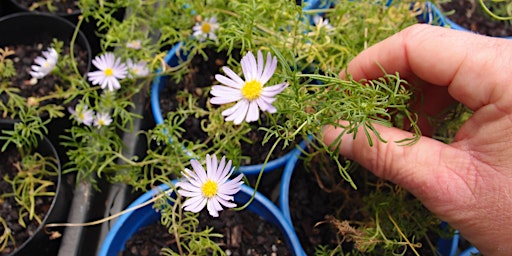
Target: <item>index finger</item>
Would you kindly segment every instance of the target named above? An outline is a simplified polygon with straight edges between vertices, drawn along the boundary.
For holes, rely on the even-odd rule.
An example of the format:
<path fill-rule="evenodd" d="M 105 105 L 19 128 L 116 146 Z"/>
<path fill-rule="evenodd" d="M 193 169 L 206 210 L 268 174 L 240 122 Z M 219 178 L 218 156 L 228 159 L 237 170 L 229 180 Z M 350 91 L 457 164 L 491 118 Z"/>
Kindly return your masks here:
<path fill-rule="evenodd" d="M 401 76 L 409 79 L 418 78 L 432 85 L 448 86 L 448 90 L 452 97 L 474 110 L 488 104 L 500 102 L 509 106 L 503 106 L 510 109 L 510 100 L 511 90 L 508 85 L 512 77 L 508 68 L 512 63 L 512 42 L 505 39 L 493 38 L 445 28 L 423 24 L 416 24 L 363 51 L 348 64 L 347 72 L 356 80 L 377 78 L 383 75 L 382 67 L 387 73 L 399 72 Z"/>

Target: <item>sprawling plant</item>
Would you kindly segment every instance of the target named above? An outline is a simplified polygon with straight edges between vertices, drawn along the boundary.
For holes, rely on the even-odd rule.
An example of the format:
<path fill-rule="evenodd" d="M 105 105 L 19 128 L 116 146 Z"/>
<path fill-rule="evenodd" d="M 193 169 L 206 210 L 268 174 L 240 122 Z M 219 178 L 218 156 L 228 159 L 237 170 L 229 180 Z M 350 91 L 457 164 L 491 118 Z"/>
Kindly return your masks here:
<path fill-rule="evenodd" d="M 329 155 L 334 162 L 335 168 L 329 169 L 353 189 L 357 188 L 352 171 L 357 165 L 338 156 L 341 138 L 332 145 L 323 143 L 322 128 L 328 125 L 339 127 L 347 134 L 366 137 L 371 146 L 374 138 L 384 141 L 375 128 L 375 124 L 409 128 L 415 135 L 390 142 L 406 146 L 415 142 L 421 134 L 417 124 L 417 113 L 411 109 L 411 103 L 421 101 L 414 96 L 415 88 L 398 74 L 383 70 L 380 79 L 356 81 L 345 70 L 350 60 L 363 50 L 410 25 L 417 22 L 416 16 L 423 10 L 421 1 L 396 1 L 358 0 L 320 1 L 320 8 L 308 8 L 308 2 L 258 0 L 242 1 L 210 0 L 206 1 L 186 0 L 167 1 L 153 0 L 132 0 L 112 1 L 80 0 L 81 15 L 77 30 L 84 21 L 95 21 L 101 41 L 101 52 L 92 60 L 93 68 L 81 76 L 73 63 L 73 56 L 59 56 L 55 70 L 48 71 L 40 65 L 36 72 L 63 74 L 59 65 L 68 59 L 73 73 L 61 77 L 70 86 L 48 97 L 61 98 L 72 107 L 58 110 L 53 116 L 68 115 L 73 124 L 61 138 L 70 161 L 65 167 L 65 172 L 77 174 L 77 182 L 95 182 L 98 177 L 107 177 L 110 181 L 127 183 L 135 189 L 144 191 L 175 178 L 199 179 L 189 168 L 196 170 L 204 163 L 208 164 L 212 156 L 225 155 L 236 167 L 250 160 L 241 149 L 241 143 L 254 143 L 247 136 L 251 130 L 263 131 L 263 144 L 272 143 L 265 162 L 269 160 L 272 152 L 292 148 L 301 140 L 309 140 L 310 152 L 305 152 L 306 160 L 318 155 Z M 210 60 L 210 52 L 225 55 L 226 60 L 216 72 L 210 85 L 195 91 L 181 91 L 177 93 L 178 107 L 164 117 L 164 123 L 140 133 L 147 138 L 147 153 L 141 158 L 126 155 L 121 132 L 132 132 L 134 122 L 143 117 L 135 112 L 134 95 L 147 93 L 154 74 L 177 83 L 190 79 L 193 59 Z M 376 201 L 389 202 L 388 206 L 407 198 L 406 193 L 383 185 L 374 187 L 376 192 L 365 199 L 371 220 L 359 225 L 351 237 L 360 242 L 353 250 L 380 253 L 376 247 L 383 244 L 389 252 L 401 248 L 415 250 L 415 242 L 402 242 L 424 234 L 410 231 L 418 226 L 399 220 L 389 209 L 379 205 Z M 183 193 L 199 201 L 185 201 L 178 192 L 177 199 L 168 198 L 157 205 L 163 214 L 162 220 L 172 234 L 188 242 L 178 245 L 180 254 L 196 253 L 198 244 L 216 252 L 220 247 L 209 242 L 210 232 L 195 229 L 197 215 L 182 210 L 198 211 L 204 208 L 203 202 L 217 195 L 212 183 L 202 180 L 191 186 L 180 183 Z M 192 116 L 198 119 L 205 139 L 186 139 L 187 131 L 183 124 Z M 3 103 L 0 107 L 3 112 L 14 116 L 12 109 L 27 109 L 23 100 L 11 97 L 17 104 Z M 418 221 L 421 228 L 433 227 L 432 220 L 421 215 L 411 215 L 410 222 Z M 167 51 L 178 44 L 178 64 L 166 64 Z M 418 210 L 418 204 L 407 201 L 395 209 L 397 214 Z M 340 215 L 327 220 L 334 226 L 344 223 Z M 317 251 L 331 253 L 342 248 L 341 242 L 337 248 L 321 247 Z M 17 93 L 1 82 L 0 93 Z M 0 70 L 10 70 L 8 61 L 0 61 Z M 41 110 L 36 103 L 34 109 L 28 108 L 30 115 Z M 208 209 L 212 214 L 222 209 L 210 205 Z M 122 12 L 125 16 L 119 20 L 113 15 Z M 52 51 L 48 50 L 46 59 L 51 61 Z M 198 96 L 207 101 L 200 107 Z M 163 253 L 175 255 L 169 248 Z M 384 243 L 363 243 L 378 240 Z M 0 58 L 9 54 L 6 49 Z M 200 243 L 191 243 L 199 238 Z M 41 99 L 31 99 L 38 103 Z"/>

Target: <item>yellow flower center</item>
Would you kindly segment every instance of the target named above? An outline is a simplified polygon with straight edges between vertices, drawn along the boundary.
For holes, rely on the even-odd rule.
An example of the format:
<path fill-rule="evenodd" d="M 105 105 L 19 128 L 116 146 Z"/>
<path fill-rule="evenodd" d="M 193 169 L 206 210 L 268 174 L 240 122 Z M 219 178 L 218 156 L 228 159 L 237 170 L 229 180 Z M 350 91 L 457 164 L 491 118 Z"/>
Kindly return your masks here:
<path fill-rule="evenodd" d="M 211 30 L 211 24 L 207 22 L 203 22 L 201 28 L 202 32 L 205 33 L 209 33 Z"/>
<path fill-rule="evenodd" d="M 207 180 L 202 186 L 201 188 L 202 192 L 205 197 L 210 198 L 216 195 L 217 193 L 218 188 L 218 184 L 215 182 L 211 180 Z"/>
<path fill-rule="evenodd" d="M 251 80 L 253 81 L 246 82 L 244 86 L 242 87 L 241 91 L 243 96 L 247 99 L 252 101 L 260 97 L 263 87 L 261 83 L 260 82 L 256 80 Z"/>
<path fill-rule="evenodd" d="M 105 75 L 108 76 L 112 76 L 113 74 L 113 69 L 112 68 L 108 68 L 104 70 Z"/>

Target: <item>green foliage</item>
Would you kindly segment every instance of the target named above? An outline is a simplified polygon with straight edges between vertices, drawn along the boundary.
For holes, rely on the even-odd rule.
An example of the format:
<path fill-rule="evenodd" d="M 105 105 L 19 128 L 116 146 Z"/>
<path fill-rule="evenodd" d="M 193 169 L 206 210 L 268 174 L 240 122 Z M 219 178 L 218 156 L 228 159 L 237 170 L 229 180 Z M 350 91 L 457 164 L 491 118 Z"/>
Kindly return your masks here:
<path fill-rule="evenodd" d="M 7 48 L 0 48 L 0 75 L 2 79 L 2 84 L 4 83 L 3 79 L 7 79 L 15 75 L 16 73 L 12 60 L 8 58 L 10 56 L 14 54 L 14 51 L 10 50 Z"/>
<path fill-rule="evenodd" d="M 46 132 L 47 134 L 47 129 L 45 126 L 48 122 L 48 120 L 44 120 L 40 118 L 34 108 L 30 107 L 26 111 L 23 109 L 18 113 L 20 116 L 20 122 L 15 122 L 13 130 L 2 130 L 2 134 L 0 136 L 0 140 L 5 142 L 1 149 L 2 152 L 6 150 L 6 149 L 10 144 L 14 144 L 23 156 L 29 154 L 33 149 L 37 147 L 38 143 L 43 137 Z"/>
<path fill-rule="evenodd" d="M 501 21 L 508 21 L 512 20 L 512 2 L 505 0 L 492 0 L 488 1 L 480 0 L 478 2 L 482 8 L 484 12 L 494 19 Z M 510 21 L 509 24 L 510 26 Z"/>
<path fill-rule="evenodd" d="M 4 251 L 10 242 L 11 243 L 15 244 L 15 240 L 13 234 L 6 221 L 3 217 L 0 216 L 0 223 L 2 226 L 3 232 L 0 236 L 0 252 Z"/>
<path fill-rule="evenodd" d="M 221 113 L 227 106 L 199 106 L 197 96 L 209 98 L 210 86 L 204 88 L 200 93 L 184 91 L 177 95 L 179 106 L 165 117 L 164 123 L 142 133 L 147 137 L 147 155 L 139 161 L 121 158 L 117 147 L 113 156 L 97 160 L 110 167 L 110 161 L 119 160 L 127 171 L 123 173 L 109 172 L 113 181 L 129 183 L 135 189 L 144 191 L 159 184 L 181 176 L 181 171 L 188 166 L 191 158 L 202 160 L 206 154 L 225 155 L 237 166 L 247 160 L 240 148 L 240 143 L 249 141 L 246 136 L 250 130 L 261 129 L 266 133 L 264 144 L 275 138 L 274 150 L 283 150 L 295 146 L 296 141 L 311 136 L 315 142 L 312 154 L 325 153 L 332 157 L 338 169 L 330 174 L 339 176 L 354 188 L 356 187 L 352 174 L 355 164 L 338 157 L 339 139 L 333 146 L 322 143 L 322 128 L 327 125 L 333 125 L 344 129 L 344 134 L 367 137 L 370 145 L 375 143 L 374 138 L 387 142 L 376 131 L 374 124 L 401 127 L 410 123 L 414 136 L 391 142 L 406 146 L 415 142 L 421 135 L 416 123 L 417 116 L 409 107 L 416 89 L 396 74 L 383 70 L 381 79 L 356 81 L 348 73 L 344 78 L 340 78 L 350 60 L 363 50 L 410 25 L 417 22 L 416 17 L 423 9 L 420 2 L 400 1 L 386 7 L 384 1 L 365 0 L 357 1 L 335 1 L 331 8 L 305 11 L 293 1 L 254 0 L 250 1 L 142 1 L 128 0 L 111 3 L 81 0 L 85 19 L 95 18 L 103 32 L 102 49 L 114 48 L 122 56 L 148 61 L 152 70 L 160 69 L 162 75 L 176 83 L 185 81 L 191 70 L 191 60 L 197 57 L 207 60 L 216 56 L 208 56 L 206 49 L 227 54 L 226 65 L 238 74 L 242 74 L 240 57 L 251 51 L 269 52 L 278 59 L 278 68 L 267 85 L 288 82 L 288 88 L 277 96 L 274 106 L 278 109 L 277 113 L 266 115 L 271 127 L 260 127 L 262 121 L 237 125 L 225 121 Z M 372 218 L 353 229 L 352 239 L 359 239 L 358 250 L 344 253 L 341 246 L 332 249 L 326 246 L 318 248 L 317 255 L 358 255 L 362 252 L 397 252 L 416 249 L 416 238 L 423 237 L 427 226 L 438 229 L 435 222 L 423 209 L 418 209 L 418 202 L 409 200 L 401 191 L 378 191 L 366 198 L 362 206 Z M 166 198 L 159 209 L 163 212 L 162 221 L 178 241 L 176 250 L 168 248 L 161 250 L 164 255 L 202 254 L 220 249 L 211 240 L 209 231 L 197 231 L 197 215 L 181 212 L 180 200 Z M 194 24 L 215 16 L 219 24 L 215 40 L 198 40 L 192 36 Z M 185 139 L 187 131 L 181 126 L 189 116 L 203 120 L 201 126 L 207 138 L 203 140 Z M 164 62 L 165 50 L 179 42 L 183 60 L 176 66 L 170 67 Z M 110 15 L 123 8 L 130 10 L 122 22 L 115 21 Z M 398 216 L 390 210 L 392 206 L 400 208 L 396 214 L 419 210 L 424 215 Z M 310 17 L 320 14 L 330 25 L 310 23 Z M 77 132 L 72 142 L 92 137 Z M 127 47 L 132 42 L 140 43 L 142 51 Z M 77 146 L 76 156 L 93 154 L 93 152 L 79 152 L 81 146 Z M 421 230 L 411 224 L 417 218 L 421 219 Z M 341 119 L 349 121 L 342 125 L 337 122 Z M 82 166 L 93 166 L 97 170 L 96 164 L 88 163 Z M 276 147 L 278 142 L 283 143 L 282 148 Z M 362 128 L 363 134 L 357 133 Z"/>
<path fill-rule="evenodd" d="M 324 154 L 318 154 L 310 156 L 317 161 L 304 160 L 309 174 L 315 176 L 320 188 L 328 192 L 343 195 L 340 199 L 343 203 L 316 225 L 329 225 L 336 234 L 336 238 L 331 239 L 338 242 L 316 246 L 315 255 L 425 255 L 425 252 L 436 252 L 435 243 L 439 237 L 450 237 L 450 230 L 440 230 L 440 220 L 427 210 L 420 201 L 403 189 L 389 182 L 378 178 L 370 174 L 363 168 L 353 168 L 350 172 L 355 176 L 354 181 L 361 185 L 358 190 L 354 190 L 339 181 L 339 177 L 335 177 L 330 169 L 334 161 Z"/>
<path fill-rule="evenodd" d="M 342 128 L 344 134 L 366 137 L 371 146 L 375 140 L 407 146 L 415 142 L 421 135 L 416 123 L 416 113 L 410 109 L 410 102 L 414 100 L 415 84 L 409 84 L 398 74 L 382 70 L 382 79 L 355 81 L 348 73 L 341 77 L 351 59 L 365 49 L 416 22 L 416 16 L 423 10 L 421 1 L 395 1 L 387 7 L 385 1 L 369 0 L 346 0 L 332 1 L 331 8 L 305 11 L 293 1 L 252 0 L 248 1 L 202 0 L 125 0 L 113 1 L 79 0 L 81 11 L 77 32 L 83 21 L 94 21 L 97 26 L 103 52 L 111 51 L 123 61 L 128 59 L 147 62 L 151 74 L 158 70 L 162 76 L 177 83 L 187 80 L 191 70 L 191 60 L 197 57 L 206 60 L 214 57 L 207 54 L 208 50 L 227 54 L 226 65 L 236 73 L 242 74 L 240 55 L 261 50 L 265 56 L 268 51 L 279 60 L 277 70 L 267 84 L 272 85 L 287 82 L 288 86 L 274 101 L 278 113 L 264 115 L 270 125 L 264 128 L 261 121 L 238 125 L 225 121 L 221 112 L 231 106 L 212 106 L 209 101 L 211 84 L 199 92 L 182 91 L 178 95 L 179 106 L 165 117 L 164 123 L 139 134 L 147 139 L 147 150 L 142 158 L 125 155 L 122 133 L 132 132 L 135 121 L 143 117 L 135 113 L 134 95 L 146 92 L 154 74 L 140 79 L 127 78 L 120 81 L 121 89 L 110 93 L 90 84 L 78 70 L 74 54 L 62 54 L 63 44 L 54 40 L 52 45 L 60 54 L 59 62 L 52 72 L 58 79 L 56 91 L 45 97 L 24 99 L 6 80 L 14 75 L 9 50 L 0 49 L 0 93 L 9 100 L 0 102 L 1 116 L 21 119 L 13 131 L 2 131 L 1 139 L 20 148 L 33 148 L 41 136 L 47 134 L 46 124 L 57 118 L 68 117 L 73 124 L 59 139 L 70 161 L 64 167 L 64 172 L 76 174 L 77 183 L 88 182 L 94 184 L 98 178 L 129 184 L 135 190 L 146 191 L 155 186 L 180 177 L 192 158 L 202 161 L 206 154 L 225 155 L 237 167 L 250 160 L 241 150 L 241 143 L 250 143 L 249 132 L 258 130 L 266 132 L 262 144 L 273 143 L 272 150 L 286 150 L 294 147 L 297 141 L 308 138 L 315 141 L 310 155 L 325 154 L 331 157 L 337 169 L 329 169 L 331 177 L 339 177 L 356 189 L 353 169 L 357 165 L 338 156 L 340 138 L 331 146 L 322 142 L 322 128 L 331 125 Z M 331 219 L 331 225 L 345 229 L 345 235 L 355 242 L 357 251 L 344 252 L 342 246 L 317 248 L 316 255 L 358 255 L 363 252 L 398 253 L 416 248 L 416 241 L 438 223 L 403 191 L 388 187 L 379 187 L 358 205 L 366 211 L 370 219 L 357 224 Z M 197 231 L 198 215 L 183 211 L 180 197 L 174 199 L 167 194 L 154 205 L 162 214 L 162 222 L 177 241 L 176 248 L 162 248 L 163 255 L 223 255 L 222 249 L 211 239 L 220 236 L 209 229 Z M 46 104 L 51 98 L 76 107 L 75 111 L 87 109 L 99 113 L 111 113 L 112 125 L 97 127 L 83 124 L 58 104 Z M 402 127 L 408 123 L 415 134 L 397 141 L 384 141 L 375 128 L 375 124 Z M 215 39 L 199 40 L 192 35 L 194 24 L 215 16 L 219 23 Z M 206 136 L 205 140 L 185 139 L 188 131 L 182 125 L 189 116 L 201 119 L 201 127 Z M 183 60 L 177 66 L 169 67 L 164 59 L 168 49 L 180 42 Z M 319 15 L 330 24 L 311 22 L 312 16 Z M 206 98 L 206 107 L 200 106 L 197 96 Z M 23 183 L 11 180 L 20 190 Z M 119 13 L 126 13 L 122 19 L 116 19 Z M 38 183 L 42 191 L 47 183 Z"/>
<path fill-rule="evenodd" d="M 28 10 L 33 11 L 40 10 L 44 8 L 45 8 L 50 12 L 54 12 L 58 10 L 58 8 L 52 3 L 55 1 L 51 0 L 40 0 L 38 1 L 34 1 L 28 8 Z M 63 2 L 66 2 L 66 0 L 63 0 Z"/>
<path fill-rule="evenodd" d="M 176 241 L 174 245 L 176 249 L 166 248 L 162 248 L 161 255 L 225 255 L 225 253 L 218 244 L 212 241 L 212 238 L 223 236 L 221 234 L 213 233 L 213 228 L 209 228 L 202 230 L 197 229 L 199 222 L 197 218 L 199 214 L 183 211 L 181 206 L 182 202 L 180 197 L 174 198 L 169 195 L 169 191 L 162 191 L 166 194 L 156 202 L 154 207 L 160 211 L 162 215 L 161 219 L 161 223 L 165 226 Z"/>
<path fill-rule="evenodd" d="M 38 153 L 35 153 L 31 155 L 26 155 L 22 158 L 22 162 L 17 163 L 15 166 L 17 170 L 16 176 L 12 177 L 4 176 L 4 180 L 12 185 L 13 193 L 5 193 L 1 195 L 2 200 L 8 197 L 14 197 L 15 201 L 21 206 L 19 210 L 19 224 L 23 227 L 27 227 L 24 218 L 28 216 L 28 220 L 35 220 L 40 224 L 42 221 L 35 211 L 36 202 L 36 198 L 43 197 L 54 196 L 56 192 L 48 191 L 55 185 L 51 178 L 58 175 L 57 160 L 53 157 L 45 157 Z"/>

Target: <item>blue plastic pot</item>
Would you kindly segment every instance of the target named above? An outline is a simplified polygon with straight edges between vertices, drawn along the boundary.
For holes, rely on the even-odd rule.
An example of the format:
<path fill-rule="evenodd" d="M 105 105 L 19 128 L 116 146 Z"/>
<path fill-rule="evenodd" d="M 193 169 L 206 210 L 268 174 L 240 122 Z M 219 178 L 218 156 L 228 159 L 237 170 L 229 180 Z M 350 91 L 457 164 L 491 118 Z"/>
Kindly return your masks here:
<path fill-rule="evenodd" d="M 289 195 L 291 179 L 295 168 L 300 156 L 302 152 L 306 147 L 306 140 L 300 144 L 300 147 L 293 150 L 292 155 L 289 160 L 284 169 L 282 176 L 280 187 L 279 206 L 284 216 L 290 224 L 293 226 L 289 205 Z M 454 235 L 451 239 L 439 239 L 437 246 L 440 254 L 444 256 L 455 256 L 457 252 L 459 240 L 459 235 L 456 231 Z M 469 253 L 464 256 L 469 256 Z"/>
<path fill-rule="evenodd" d="M 150 204 L 143 207 L 120 216 L 108 233 L 99 252 L 99 256 L 117 256 L 119 252 L 123 251 L 125 247 L 125 243 L 141 228 L 155 222 L 159 221 L 161 216 L 159 212 L 152 208 L 154 204 Z M 295 232 L 293 228 L 282 214 L 280 210 L 268 199 L 257 191 L 254 199 L 246 209 L 260 216 L 267 221 L 276 226 L 281 230 L 291 251 L 295 255 L 302 255 L 302 248 Z M 130 208 L 139 205 L 151 199 L 158 193 L 169 189 L 169 185 L 163 184 L 156 188 L 147 192 L 138 198 L 127 207 Z M 234 201 L 240 205 L 245 203 L 250 199 L 254 191 L 250 186 L 243 185 L 241 190 L 234 196 Z M 173 185 L 178 181 L 174 180 Z"/>
<path fill-rule="evenodd" d="M 425 5 L 425 11 L 421 16 L 422 20 L 426 23 L 431 24 L 442 26 L 447 26 L 451 28 L 456 30 L 474 33 L 470 30 L 454 22 L 444 15 L 444 14 L 435 4 L 430 2 L 426 2 Z M 512 35 L 507 37 L 501 37 L 507 39 L 512 39 Z"/>

